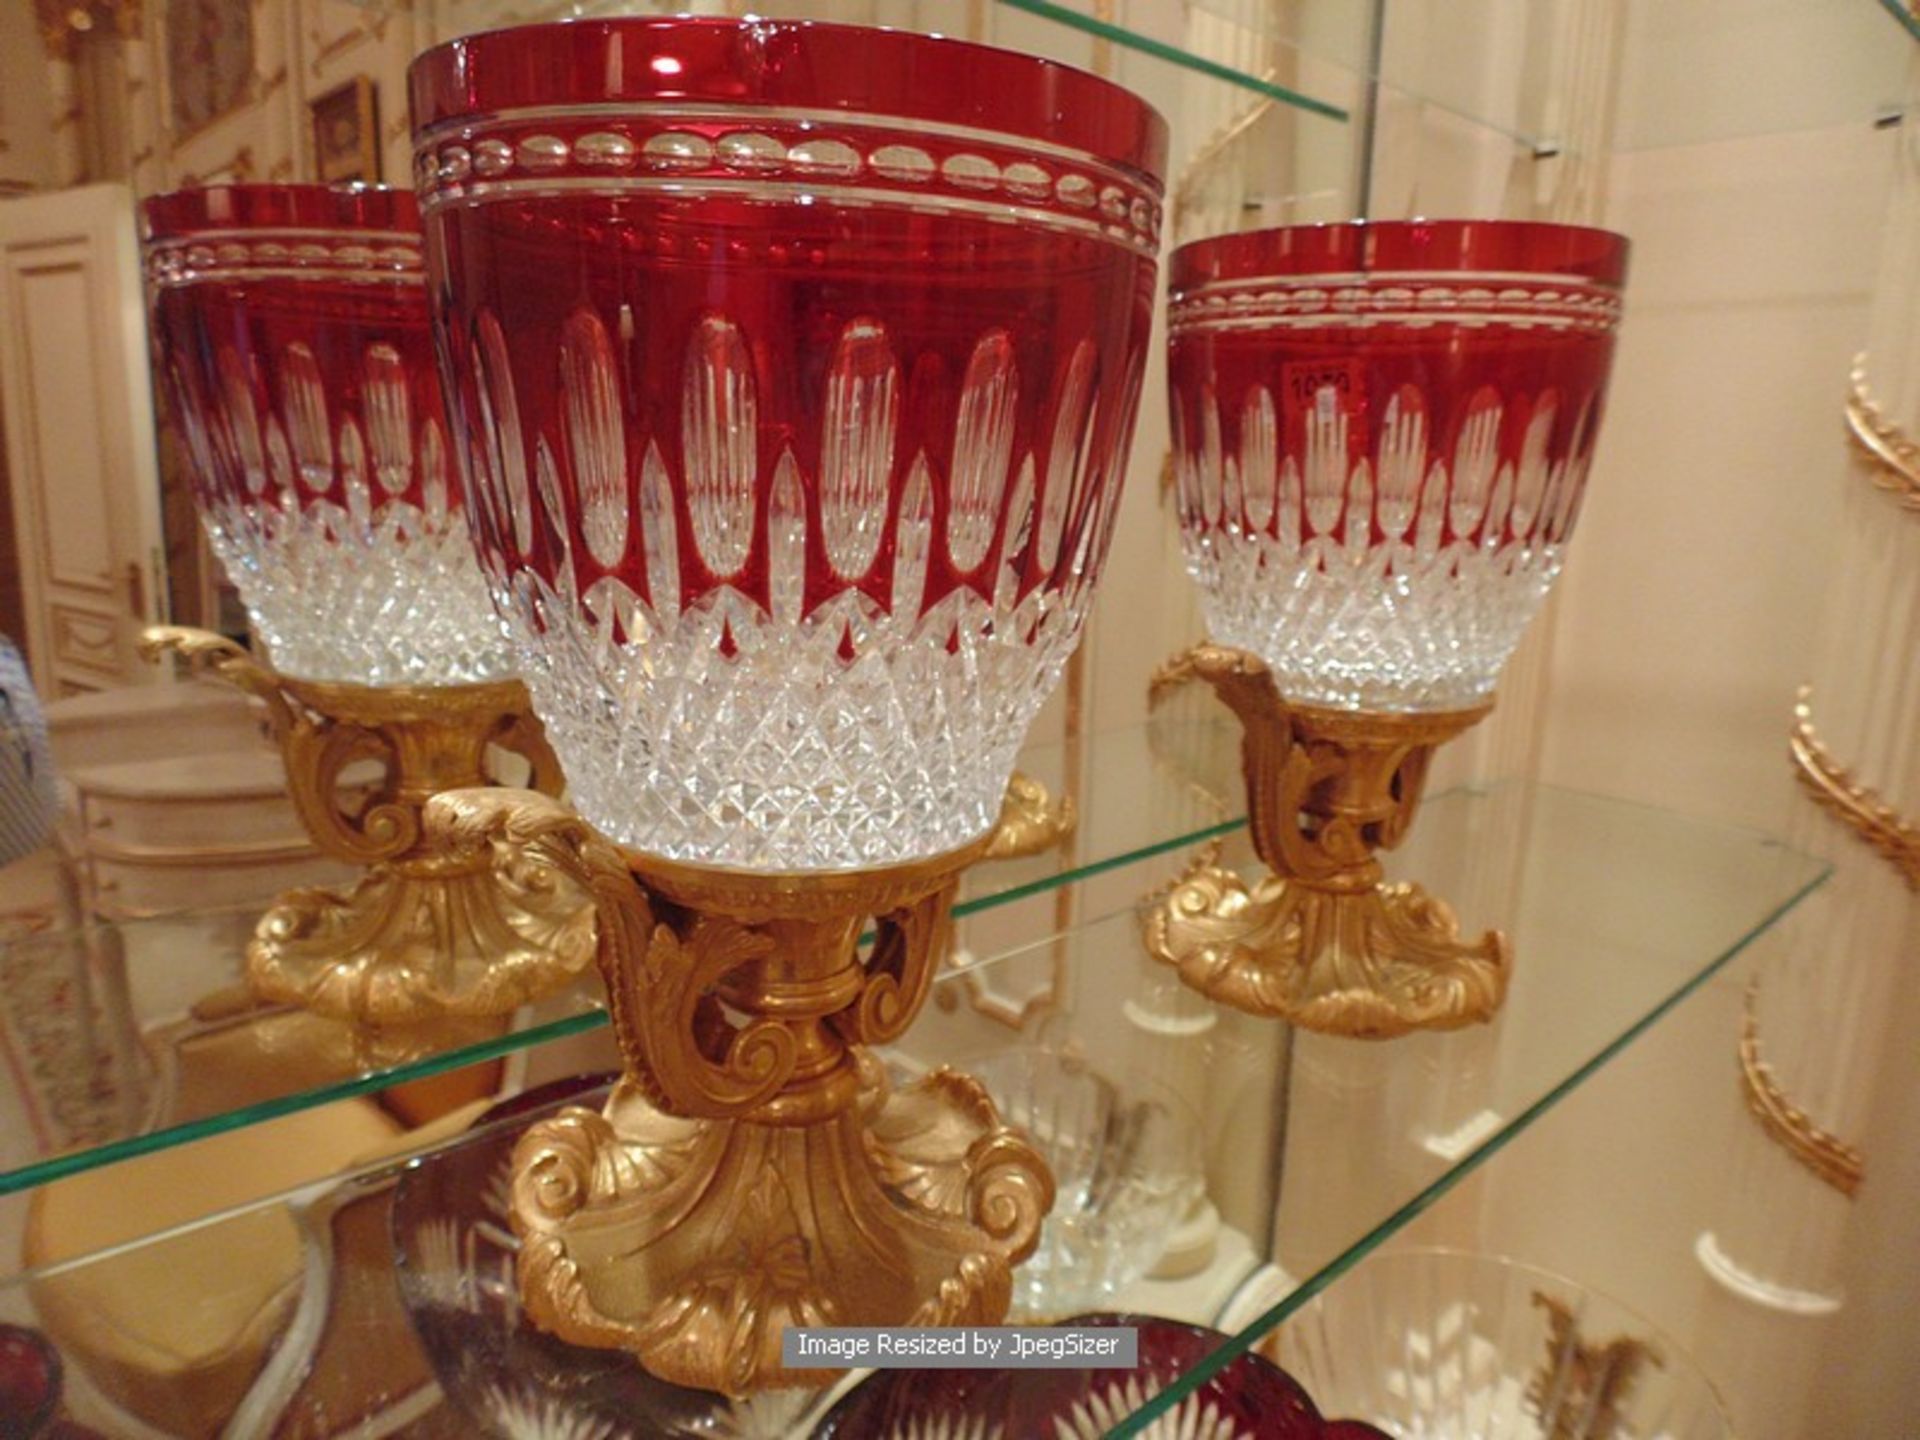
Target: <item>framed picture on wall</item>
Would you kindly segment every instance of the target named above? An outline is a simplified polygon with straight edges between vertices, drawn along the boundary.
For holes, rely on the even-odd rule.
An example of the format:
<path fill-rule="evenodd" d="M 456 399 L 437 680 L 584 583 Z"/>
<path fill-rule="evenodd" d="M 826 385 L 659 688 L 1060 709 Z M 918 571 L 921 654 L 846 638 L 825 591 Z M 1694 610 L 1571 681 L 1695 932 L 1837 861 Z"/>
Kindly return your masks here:
<path fill-rule="evenodd" d="M 165 73 L 170 131 L 176 144 L 189 139 L 235 111 L 254 97 L 254 41 L 252 0 L 170 0 L 165 9 Z"/>
<path fill-rule="evenodd" d="M 381 177 L 380 152 L 377 106 L 377 86 L 364 74 L 314 99 L 309 104 L 316 178 L 323 183 L 347 181 L 378 182 Z"/>

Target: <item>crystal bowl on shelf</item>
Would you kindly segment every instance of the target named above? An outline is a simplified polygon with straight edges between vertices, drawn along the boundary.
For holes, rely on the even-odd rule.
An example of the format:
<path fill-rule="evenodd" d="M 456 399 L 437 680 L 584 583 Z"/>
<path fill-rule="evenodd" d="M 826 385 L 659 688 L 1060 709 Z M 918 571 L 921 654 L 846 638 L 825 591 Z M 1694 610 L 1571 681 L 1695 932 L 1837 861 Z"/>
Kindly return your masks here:
<path fill-rule="evenodd" d="M 788 1325 L 986 1323 L 1000 1319 L 1054 1192 L 1045 1166 L 970 1077 L 940 1069 L 894 1090 L 871 1053 L 908 1029 L 945 955 L 958 876 L 992 844 L 1018 746 L 1077 642 L 1112 536 L 1154 311 L 1165 124 L 1149 105 L 1110 82 L 1041 59 L 930 35 L 804 22 L 679 17 L 530 26 L 456 40 L 419 56 L 410 72 L 415 161 L 449 413 L 483 567 L 577 809 L 481 792 L 437 800 L 429 824 L 452 841 L 525 839 L 599 900 L 602 976 L 627 1070 L 600 1111 L 575 1107 L 530 1128 L 515 1154 L 520 1296 L 531 1322 L 577 1344 L 631 1350 L 660 1379 L 733 1393 L 826 1383 L 836 1371 L 787 1369 L 779 1345 Z"/>
<path fill-rule="evenodd" d="M 1023 55 L 926 36 L 802 23 L 639 20 L 500 31 L 424 57 L 414 68 L 418 186 L 428 220 L 455 430 L 470 461 L 476 538 L 581 814 L 619 844 L 689 863 L 814 871 L 899 863 L 966 845 L 995 823 L 1017 748 L 1077 640 L 1114 524 L 1154 309 L 1161 126 L 1146 104 L 1106 81 Z"/>
<path fill-rule="evenodd" d="M 1202 1187 L 1200 1119 L 1190 1106 L 1166 1086 L 1142 1079 L 1116 1080 L 1056 1050 L 1016 1046 L 968 1063 L 965 1068 L 984 1085 L 1006 1123 L 1020 1130 L 1041 1154 L 1054 1176 L 1057 1195 L 1034 1254 L 1015 1271 L 1012 1316 L 1018 1320 L 1047 1320 L 1108 1304 L 1157 1261 L 1172 1230 Z"/>
<path fill-rule="evenodd" d="M 418 210 L 413 193 L 376 186 L 216 185 L 151 197 L 141 208 L 158 376 L 189 456 L 195 501 L 212 548 L 235 584 L 277 670 L 302 679 L 372 685 L 471 683 L 512 677 L 507 648 L 472 552 L 432 348 Z"/>
<path fill-rule="evenodd" d="M 1624 236 L 1589 228 L 1528 221 L 1406 220 L 1289 227 L 1205 239 L 1180 247 L 1171 259 L 1168 371 L 1178 518 L 1189 570 L 1200 588 L 1210 639 L 1163 666 L 1149 684 L 1156 700 L 1191 679 L 1207 682 L 1242 722 L 1242 771 L 1254 847 L 1269 873 L 1253 883 L 1205 860 L 1180 879 L 1148 921 L 1147 948 L 1197 990 L 1225 1003 L 1320 1031 L 1374 1039 L 1486 1020 L 1503 1003 L 1513 958 L 1501 933 L 1464 938 L 1452 909 L 1414 884 L 1386 885 L 1378 853 L 1400 844 L 1413 825 L 1434 751 L 1488 714 L 1501 672 L 1559 572 L 1582 506 L 1614 353 L 1629 246 Z"/>
<path fill-rule="evenodd" d="M 1503 1258 L 1437 1249 L 1410 1249 L 1370 1255 L 1281 1325 L 1260 1349 L 1301 1383 L 1323 1409 L 1364 1418 L 1400 1440 L 1727 1440 L 1734 1432 L 1713 1385 L 1676 1341 L 1618 1302 L 1557 1275 Z"/>
<path fill-rule="evenodd" d="M 1176 250 L 1170 269 L 1169 368 L 1178 512 L 1189 569 L 1200 586 L 1210 638 L 1260 657 L 1288 702 L 1363 711 L 1453 711 L 1481 705 L 1560 570 L 1581 506 L 1611 368 L 1628 244 L 1608 231 L 1537 222 L 1416 220 L 1282 228 L 1199 241 Z"/>

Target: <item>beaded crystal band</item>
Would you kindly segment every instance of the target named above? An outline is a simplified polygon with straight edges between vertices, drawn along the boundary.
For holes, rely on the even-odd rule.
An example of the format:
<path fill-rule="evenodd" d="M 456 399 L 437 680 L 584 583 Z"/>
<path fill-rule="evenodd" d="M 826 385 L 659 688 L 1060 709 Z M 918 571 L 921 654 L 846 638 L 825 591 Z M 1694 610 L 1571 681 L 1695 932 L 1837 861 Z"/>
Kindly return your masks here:
<path fill-rule="evenodd" d="M 1222 282 L 1173 293 L 1168 318 L 1174 332 L 1435 325 L 1556 329 L 1600 333 L 1616 326 L 1622 313 L 1619 290 L 1570 276 L 1391 273 L 1375 272 L 1370 275 L 1278 276 Z"/>
<path fill-rule="evenodd" d="M 526 111 L 441 129 L 416 151 L 415 181 L 424 209 L 574 189 L 673 192 L 697 182 L 703 195 L 731 191 L 774 200 L 821 193 L 848 203 L 960 211 L 1044 224 L 1126 244 L 1153 255 L 1160 218 L 1159 190 L 1089 154 L 984 130 L 906 122 L 893 117 L 733 106 L 695 107 L 676 105 L 655 107 L 629 104 Z M 689 127 L 697 123 L 738 126 L 715 136 Z"/>
<path fill-rule="evenodd" d="M 207 230 L 173 238 L 150 241 L 146 248 L 146 278 L 152 286 L 171 287 L 205 281 L 228 282 L 240 279 L 275 278 L 420 283 L 425 267 L 419 245 L 399 242 L 395 232 L 371 230 L 362 232 L 254 228 L 230 230 Z"/>

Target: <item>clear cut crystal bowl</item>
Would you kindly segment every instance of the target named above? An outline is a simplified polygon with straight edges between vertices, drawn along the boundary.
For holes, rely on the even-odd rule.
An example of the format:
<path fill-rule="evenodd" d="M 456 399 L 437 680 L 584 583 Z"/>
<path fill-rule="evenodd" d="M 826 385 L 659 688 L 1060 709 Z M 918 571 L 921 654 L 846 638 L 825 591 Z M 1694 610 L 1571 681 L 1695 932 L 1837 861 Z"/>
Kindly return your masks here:
<path fill-rule="evenodd" d="M 1260 1348 L 1308 1390 L 1322 1410 L 1368 1421 L 1400 1440 L 1729 1440 L 1734 1432 L 1713 1385 L 1677 1342 L 1625 1306 L 1568 1279 L 1503 1258 L 1437 1249 L 1408 1249 L 1369 1256 L 1287 1321 Z"/>
<path fill-rule="evenodd" d="M 1015 1271 L 1012 1315 L 1016 1320 L 1042 1321 L 1109 1305 L 1159 1259 L 1171 1232 L 1203 1185 L 1199 1116 L 1173 1090 L 1149 1079 L 1114 1079 L 1059 1051 L 1030 1046 L 997 1051 L 963 1067 L 988 1089 L 1004 1122 L 1020 1129 L 1045 1159 L 1056 1183 L 1056 1198 L 1034 1254 Z"/>
<path fill-rule="evenodd" d="M 481 682 L 511 677 L 507 646 L 471 549 L 432 350 L 417 208 L 411 193 L 366 186 L 225 185 L 152 196 L 141 208 L 156 374 L 190 459 L 196 504 L 206 532 L 278 670 L 301 679 L 381 686 Z"/>

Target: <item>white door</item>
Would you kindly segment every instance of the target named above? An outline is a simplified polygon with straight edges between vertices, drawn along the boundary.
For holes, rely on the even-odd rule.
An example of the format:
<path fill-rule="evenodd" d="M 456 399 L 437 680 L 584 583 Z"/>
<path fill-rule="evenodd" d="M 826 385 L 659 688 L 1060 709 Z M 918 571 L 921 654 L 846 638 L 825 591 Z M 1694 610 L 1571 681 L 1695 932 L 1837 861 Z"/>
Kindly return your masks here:
<path fill-rule="evenodd" d="M 159 489 L 143 296 L 132 192 L 123 185 L 103 184 L 0 201 L 0 400 L 19 554 L 0 558 L 20 575 L 35 685 L 48 698 L 164 678 L 164 668 L 144 664 L 134 650 L 140 627 L 159 618 L 165 595 Z"/>

